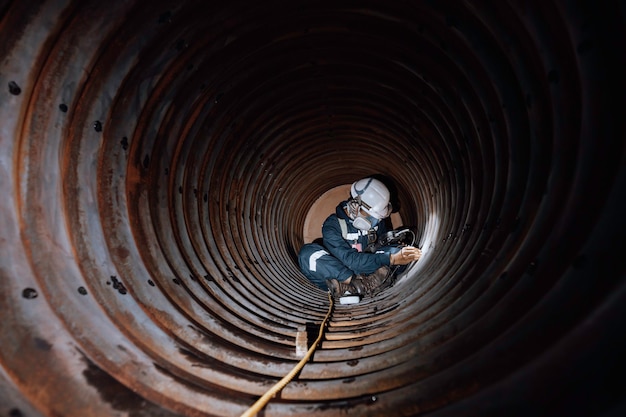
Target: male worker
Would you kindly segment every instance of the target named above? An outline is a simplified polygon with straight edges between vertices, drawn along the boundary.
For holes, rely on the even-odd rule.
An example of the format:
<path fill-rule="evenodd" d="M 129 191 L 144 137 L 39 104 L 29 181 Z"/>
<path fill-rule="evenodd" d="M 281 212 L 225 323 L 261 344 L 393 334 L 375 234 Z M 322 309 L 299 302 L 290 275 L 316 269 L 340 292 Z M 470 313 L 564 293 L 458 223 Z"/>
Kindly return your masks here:
<path fill-rule="evenodd" d="M 386 186 L 376 178 L 365 178 L 352 183 L 349 199 L 340 203 L 336 208 L 336 213 L 329 216 L 325 221 L 322 228 L 323 244 L 310 243 L 303 246 L 298 256 L 301 270 L 309 280 L 324 290 L 330 289 L 333 296 L 372 294 L 391 275 L 390 265 L 406 265 L 419 259 L 421 255 L 420 249 L 408 245 L 393 253 L 386 251 L 374 251 L 373 247 L 379 237 L 388 232 L 384 220 L 391 214 L 390 193 Z"/>

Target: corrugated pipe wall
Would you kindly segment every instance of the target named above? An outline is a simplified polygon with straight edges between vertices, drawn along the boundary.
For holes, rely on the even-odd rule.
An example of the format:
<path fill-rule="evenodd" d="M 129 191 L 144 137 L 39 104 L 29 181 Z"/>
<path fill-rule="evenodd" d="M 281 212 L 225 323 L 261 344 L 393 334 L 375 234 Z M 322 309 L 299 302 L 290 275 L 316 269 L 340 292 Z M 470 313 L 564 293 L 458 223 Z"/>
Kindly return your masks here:
<path fill-rule="evenodd" d="M 302 277 L 296 262 L 308 209 L 325 191 L 375 173 L 394 181 L 396 210 L 407 225 L 416 226 L 424 256 L 388 290 L 355 306 L 336 306 L 322 344 L 300 374 L 262 412 L 262 416 L 620 416 L 625 415 L 626 319 L 625 7 L 623 1 L 263 1 L 0 1 L 0 416 L 238 416 L 297 363 L 296 332 L 318 327 L 328 308 L 327 295 Z"/>

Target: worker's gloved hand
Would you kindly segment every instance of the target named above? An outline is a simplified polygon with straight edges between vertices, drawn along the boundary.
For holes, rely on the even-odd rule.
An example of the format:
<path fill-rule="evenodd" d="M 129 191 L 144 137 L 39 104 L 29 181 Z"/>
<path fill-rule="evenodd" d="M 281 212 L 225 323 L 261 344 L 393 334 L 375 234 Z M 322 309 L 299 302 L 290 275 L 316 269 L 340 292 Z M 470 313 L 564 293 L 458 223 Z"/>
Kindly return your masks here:
<path fill-rule="evenodd" d="M 406 265 L 411 262 L 419 260 L 421 256 L 421 249 L 411 246 L 406 246 L 401 248 L 401 250 L 396 253 L 390 255 L 390 265 Z"/>

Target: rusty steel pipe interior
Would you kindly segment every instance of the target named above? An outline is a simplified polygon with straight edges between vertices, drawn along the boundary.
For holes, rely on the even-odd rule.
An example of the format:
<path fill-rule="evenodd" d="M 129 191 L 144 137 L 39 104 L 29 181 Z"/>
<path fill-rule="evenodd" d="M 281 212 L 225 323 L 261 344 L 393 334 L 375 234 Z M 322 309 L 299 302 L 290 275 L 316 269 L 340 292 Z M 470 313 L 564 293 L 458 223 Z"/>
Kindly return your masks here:
<path fill-rule="evenodd" d="M 626 344 L 625 219 L 625 2 L 549 1 L 266 1 L 0 1 L 0 202 L 0 343 L 0 416 L 238 416 L 296 365 L 296 332 L 315 333 L 330 306 L 326 293 L 310 284 L 299 271 L 297 256 L 310 207 L 326 192 L 374 173 L 389 180 L 402 224 L 415 227 L 423 257 L 381 293 L 352 306 L 335 305 L 323 339 L 309 364 L 258 414 L 265 416 L 620 416 L 626 414 Z"/>

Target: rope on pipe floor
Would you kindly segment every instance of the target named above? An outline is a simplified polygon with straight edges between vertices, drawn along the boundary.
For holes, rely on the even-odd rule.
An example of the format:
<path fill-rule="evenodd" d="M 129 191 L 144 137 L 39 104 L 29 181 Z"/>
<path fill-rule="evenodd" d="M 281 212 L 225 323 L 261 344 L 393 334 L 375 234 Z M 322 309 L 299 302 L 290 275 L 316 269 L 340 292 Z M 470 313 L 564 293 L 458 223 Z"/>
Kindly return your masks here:
<path fill-rule="evenodd" d="M 241 417 L 253 417 L 264 408 L 267 403 L 293 379 L 309 360 L 312 355 L 315 351 L 323 336 L 324 330 L 333 308 L 333 299 L 330 291 L 328 292 L 329 306 L 328 312 L 320 325 L 320 327 L 317 338 L 305 355 L 295 367 L 284 377 L 255 402 L 248 410 L 241 415 Z"/>

